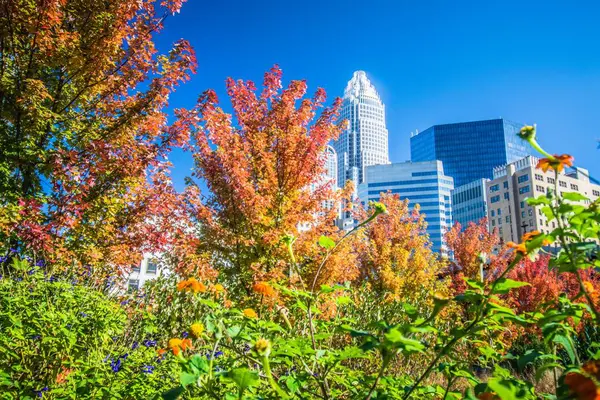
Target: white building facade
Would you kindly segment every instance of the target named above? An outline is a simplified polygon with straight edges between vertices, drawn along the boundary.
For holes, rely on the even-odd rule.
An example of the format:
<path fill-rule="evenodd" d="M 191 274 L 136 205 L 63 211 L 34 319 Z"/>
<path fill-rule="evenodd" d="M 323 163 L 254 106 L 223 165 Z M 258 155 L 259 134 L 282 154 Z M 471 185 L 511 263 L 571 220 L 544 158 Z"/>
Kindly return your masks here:
<path fill-rule="evenodd" d="M 493 179 L 486 183 L 489 231 L 496 230 L 503 242 L 519 242 L 524 233 L 536 230 L 547 234 L 557 227 L 556 221 L 548 221 L 542 211 L 540 206 L 531 206 L 527 204 L 527 198 L 540 196 L 546 194 L 549 189 L 553 190 L 557 189 L 559 194 L 565 192 L 578 192 L 588 198 L 587 203 L 600 197 L 600 186 L 590 182 L 588 170 L 581 168 L 576 168 L 567 172 L 560 172 L 556 181 L 555 172 L 551 169 L 545 173 L 540 169 L 535 169 L 539 159 L 530 155 L 513 163 L 495 168 Z"/>
<path fill-rule="evenodd" d="M 372 165 L 389 164 L 388 135 L 385 120 L 385 107 L 378 93 L 363 71 L 355 71 L 344 92 L 340 120 L 348 120 L 348 126 L 334 143 L 338 164 L 337 173 L 338 185 L 343 188 L 348 180 L 354 180 L 356 186 L 364 181 L 365 168 Z"/>
<path fill-rule="evenodd" d="M 378 201 L 382 192 L 389 192 L 399 195 L 401 199 L 408 199 L 411 206 L 420 205 L 420 214 L 424 214 L 427 225 L 426 231 L 432 243 L 433 250 L 445 254 L 447 250 L 444 240 L 444 234 L 452 227 L 452 214 L 451 193 L 454 187 L 453 178 L 444 174 L 443 166 L 441 161 L 427 161 L 423 162 L 409 162 L 370 166 L 366 168 L 365 182 L 359 185 L 358 195 L 362 203 L 366 204 L 370 201 Z"/>

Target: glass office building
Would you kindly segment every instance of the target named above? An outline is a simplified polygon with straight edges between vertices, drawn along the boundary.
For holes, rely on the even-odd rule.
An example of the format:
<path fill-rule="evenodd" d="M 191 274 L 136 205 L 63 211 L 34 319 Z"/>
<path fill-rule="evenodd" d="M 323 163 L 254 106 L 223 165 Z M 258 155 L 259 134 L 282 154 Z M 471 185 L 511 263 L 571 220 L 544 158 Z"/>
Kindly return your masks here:
<path fill-rule="evenodd" d="M 378 93 L 363 71 L 355 71 L 344 92 L 342 107 L 340 111 L 340 120 L 347 120 L 349 124 L 347 129 L 340 133 L 339 138 L 333 143 L 338 159 L 338 185 L 343 188 L 348 180 L 354 180 L 356 186 L 363 181 L 366 166 L 389 163 L 388 136 L 385 120 L 385 107 Z"/>
<path fill-rule="evenodd" d="M 445 254 L 446 248 L 443 242 L 443 236 L 452 224 L 451 192 L 454 186 L 452 178 L 445 174 L 443 164 L 439 161 L 428 161 L 426 162 L 409 162 L 370 166 L 365 169 L 365 182 L 359 186 L 359 197 L 362 203 L 366 204 L 370 201 L 378 201 L 382 192 L 391 192 L 399 195 L 401 199 L 408 199 L 411 205 L 419 204 L 421 213 L 425 215 L 425 220 L 427 224 L 427 232 L 432 242 L 432 249 Z"/>
<path fill-rule="evenodd" d="M 436 160 L 442 161 L 446 174 L 454 178 L 454 183 L 456 187 L 463 185 L 482 178 L 492 179 L 494 167 L 514 162 L 528 155 L 533 154 L 533 150 L 516 135 L 523 125 L 500 118 L 500 119 L 437 125 L 410 137 L 411 157 L 412 162 Z"/>
<path fill-rule="evenodd" d="M 463 230 L 467 227 L 469 222 L 477 222 L 487 216 L 487 207 L 486 184 L 489 180 L 487 179 L 479 179 L 455 188 L 452 192 L 452 209 L 453 223 L 457 222 L 461 224 Z"/>

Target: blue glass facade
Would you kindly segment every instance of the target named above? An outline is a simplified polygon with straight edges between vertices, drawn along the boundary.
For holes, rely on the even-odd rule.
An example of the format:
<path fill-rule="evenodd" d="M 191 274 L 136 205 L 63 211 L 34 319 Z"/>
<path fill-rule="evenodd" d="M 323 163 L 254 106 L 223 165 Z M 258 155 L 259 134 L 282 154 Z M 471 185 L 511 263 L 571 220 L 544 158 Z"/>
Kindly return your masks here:
<path fill-rule="evenodd" d="M 477 222 L 487 216 L 486 185 L 487 179 L 480 179 L 455 188 L 452 192 L 452 202 L 453 208 L 452 212 L 453 218 L 453 223 L 459 222 L 464 230 L 469 222 Z"/>
<path fill-rule="evenodd" d="M 382 192 L 390 192 L 394 194 L 398 194 L 400 198 L 409 200 L 409 205 L 414 206 L 418 204 L 427 224 L 427 233 L 432 243 L 432 250 L 445 252 L 443 236 L 452 225 L 452 213 L 451 192 L 454 186 L 452 178 L 445 174 L 442 163 L 438 161 L 430 161 L 417 163 L 409 162 L 370 166 L 366 168 L 366 178 L 364 183 L 359 186 L 359 198 L 365 205 L 369 201 L 378 201 Z"/>
<path fill-rule="evenodd" d="M 533 153 L 532 149 L 516 135 L 523 125 L 502 119 L 489 120 L 448 124 L 432 126 L 426 130 L 410 137 L 411 153 L 412 162 L 438 160 L 442 161 L 446 174 L 454 178 L 454 183 L 456 187 L 463 185 L 482 178 L 493 179 L 493 168 L 513 162 Z"/>

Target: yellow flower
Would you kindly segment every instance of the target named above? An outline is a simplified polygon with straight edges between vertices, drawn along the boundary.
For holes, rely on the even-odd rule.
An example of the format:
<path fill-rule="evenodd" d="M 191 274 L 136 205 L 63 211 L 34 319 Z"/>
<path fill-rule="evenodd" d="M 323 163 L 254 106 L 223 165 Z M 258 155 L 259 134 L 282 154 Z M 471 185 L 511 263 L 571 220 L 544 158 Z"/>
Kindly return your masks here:
<path fill-rule="evenodd" d="M 257 318 L 257 314 L 256 313 L 253 309 L 247 308 L 248 309 L 244 309 L 243 312 L 244 316 L 248 318 Z"/>
<path fill-rule="evenodd" d="M 199 338 L 202 334 L 204 332 L 204 328 L 203 324 L 199 323 L 195 323 L 191 325 L 190 329 L 191 333 L 194 338 Z"/>
<path fill-rule="evenodd" d="M 171 350 L 175 356 L 178 356 L 180 354 L 181 350 L 181 348 L 182 340 L 177 338 L 173 338 L 169 340 L 168 345 L 168 346 Z"/>
<path fill-rule="evenodd" d="M 523 254 L 521 255 L 526 255 L 527 253 L 527 249 L 524 243 L 517 244 L 513 242 L 508 242 L 507 245 L 510 248 L 514 248 L 517 252 Z"/>
<path fill-rule="evenodd" d="M 267 339 L 261 338 L 255 344 L 254 348 L 257 353 L 261 356 L 268 357 L 270 353 L 271 349 L 271 345 L 269 341 Z"/>
<path fill-rule="evenodd" d="M 197 279 L 192 277 L 186 280 L 179 282 L 177 286 L 177 290 L 180 291 L 192 291 L 195 293 L 204 292 L 206 291 L 206 287 L 203 283 L 198 281 Z"/>
<path fill-rule="evenodd" d="M 215 284 L 214 287 L 215 292 L 217 293 L 221 293 L 225 291 L 225 287 L 224 289 L 223 285 L 219 284 Z"/>
<path fill-rule="evenodd" d="M 253 285 L 253 290 L 257 293 L 261 294 L 267 297 L 270 297 L 275 295 L 275 291 L 274 290 L 268 283 L 264 282 L 259 282 Z"/>
<path fill-rule="evenodd" d="M 540 159 L 536 167 L 536 168 L 541 169 L 546 173 L 550 168 L 560 173 L 564 168 L 566 166 L 572 167 L 574 158 L 572 156 L 565 154 L 562 155 L 555 155 L 551 158 L 546 158 Z"/>

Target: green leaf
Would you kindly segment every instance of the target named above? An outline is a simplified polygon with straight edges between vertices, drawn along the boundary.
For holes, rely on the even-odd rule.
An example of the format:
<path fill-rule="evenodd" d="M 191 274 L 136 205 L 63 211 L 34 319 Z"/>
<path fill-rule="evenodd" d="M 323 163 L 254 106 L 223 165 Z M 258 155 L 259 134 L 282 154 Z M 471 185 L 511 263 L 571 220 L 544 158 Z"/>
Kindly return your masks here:
<path fill-rule="evenodd" d="M 191 357 L 189 361 L 189 365 L 193 372 L 197 374 L 205 374 L 209 372 L 209 366 L 208 362 L 206 358 L 198 354 L 196 354 Z"/>
<path fill-rule="evenodd" d="M 199 375 L 197 374 L 182 372 L 180 375 L 180 382 L 183 387 L 185 387 L 196 382 L 198 379 Z"/>
<path fill-rule="evenodd" d="M 335 243 L 334 240 L 326 236 L 320 236 L 319 240 L 318 242 L 320 246 L 328 250 L 330 250 L 334 248 L 335 247 Z"/>
<path fill-rule="evenodd" d="M 516 393 L 512 387 L 505 382 L 501 381 L 497 379 L 492 379 L 488 381 L 488 387 L 499 397 L 503 400 L 510 400 L 517 399 Z"/>
<path fill-rule="evenodd" d="M 497 281 L 493 289 L 492 293 L 497 294 L 503 294 L 507 293 L 512 289 L 521 287 L 526 286 L 530 286 L 530 284 L 526 282 L 521 282 L 506 278 L 502 278 Z"/>
<path fill-rule="evenodd" d="M 161 397 L 165 400 L 174 400 L 181 396 L 185 390 L 182 386 L 178 386 L 178 387 L 172 389 L 164 393 L 163 393 Z"/>
<path fill-rule="evenodd" d="M 553 341 L 554 342 L 563 346 L 570 358 L 572 363 L 574 364 L 575 362 L 575 351 L 574 346 L 569 336 L 558 334 L 554 336 Z"/>
<path fill-rule="evenodd" d="M 384 335 L 387 343 L 391 344 L 394 348 L 400 348 L 410 353 L 413 352 L 422 352 L 426 347 L 419 341 L 405 337 L 399 330 L 394 328 Z"/>
<path fill-rule="evenodd" d="M 566 193 L 562 193 L 562 197 L 567 200 L 572 201 L 583 201 L 588 200 L 590 199 L 580 193 L 576 192 L 564 192 Z"/>
<path fill-rule="evenodd" d="M 259 382 L 259 378 L 258 373 L 250 370 L 246 368 L 238 368 L 233 370 L 232 370 L 227 373 L 227 378 L 231 379 L 241 390 L 245 390 L 247 388 L 252 386 L 256 386 Z"/>

